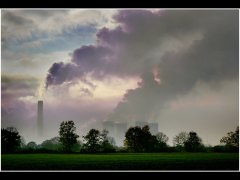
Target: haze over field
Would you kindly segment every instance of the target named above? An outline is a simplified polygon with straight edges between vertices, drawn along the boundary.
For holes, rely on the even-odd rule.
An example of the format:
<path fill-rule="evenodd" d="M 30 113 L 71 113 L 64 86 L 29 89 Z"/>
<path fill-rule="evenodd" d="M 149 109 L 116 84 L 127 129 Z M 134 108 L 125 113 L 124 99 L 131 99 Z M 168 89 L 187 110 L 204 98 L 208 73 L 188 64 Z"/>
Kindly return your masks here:
<path fill-rule="evenodd" d="M 102 129 L 102 121 L 127 122 L 130 127 L 137 121 L 157 122 L 159 126 L 159 131 L 164 132 L 170 139 L 169 144 L 171 144 L 173 136 L 182 131 L 196 131 L 203 140 L 204 144 L 218 145 L 219 141 L 227 132 L 235 130 L 239 123 L 239 100 L 239 10 L 170 10 L 148 9 L 144 10 L 90 9 L 74 9 L 72 10 L 2 10 L 2 49 L 1 66 L 2 70 L 1 91 L 1 127 L 15 126 L 27 142 L 32 141 L 40 142 L 58 135 L 59 126 L 62 121 L 71 120 L 75 122 L 78 134 L 83 136 L 92 128 Z M 39 138 L 36 132 L 37 124 L 37 100 L 44 100 L 44 136 Z"/>

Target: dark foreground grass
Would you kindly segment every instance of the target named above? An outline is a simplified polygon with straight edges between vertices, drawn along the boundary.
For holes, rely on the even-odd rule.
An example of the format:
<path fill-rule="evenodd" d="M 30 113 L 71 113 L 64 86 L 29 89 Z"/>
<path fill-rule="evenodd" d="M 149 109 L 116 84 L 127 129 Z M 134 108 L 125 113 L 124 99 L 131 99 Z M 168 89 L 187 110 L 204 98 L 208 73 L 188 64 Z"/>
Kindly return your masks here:
<path fill-rule="evenodd" d="M 1 157 L 1 164 L 2 170 L 239 170 L 239 153 L 114 153 L 112 154 L 3 154 Z"/>

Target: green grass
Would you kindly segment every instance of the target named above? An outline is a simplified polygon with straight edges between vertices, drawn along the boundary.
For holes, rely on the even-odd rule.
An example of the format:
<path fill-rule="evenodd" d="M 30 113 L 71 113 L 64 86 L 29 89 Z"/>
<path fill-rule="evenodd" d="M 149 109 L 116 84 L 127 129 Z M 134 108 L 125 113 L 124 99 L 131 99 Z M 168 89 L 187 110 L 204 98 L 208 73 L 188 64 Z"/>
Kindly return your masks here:
<path fill-rule="evenodd" d="M 1 157 L 1 164 L 2 170 L 239 170 L 239 153 L 114 153 L 112 154 L 3 154 Z"/>

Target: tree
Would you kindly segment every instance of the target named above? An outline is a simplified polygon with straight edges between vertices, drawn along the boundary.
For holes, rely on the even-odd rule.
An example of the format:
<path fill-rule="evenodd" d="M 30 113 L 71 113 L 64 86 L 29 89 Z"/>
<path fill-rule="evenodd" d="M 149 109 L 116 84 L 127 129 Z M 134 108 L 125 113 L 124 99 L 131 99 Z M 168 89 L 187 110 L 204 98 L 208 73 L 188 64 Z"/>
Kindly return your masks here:
<path fill-rule="evenodd" d="M 142 133 L 141 137 L 140 142 L 142 145 L 143 151 L 148 152 L 149 152 L 153 151 L 155 147 L 154 148 L 154 144 L 156 144 L 157 140 L 156 141 L 156 136 L 153 136 L 151 133 L 148 125 L 144 126 L 142 129 Z"/>
<path fill-rule="evenodd" d="M 149 130 L 149 125 L 148 127 L 147 125 L 142 128 L 138 127 L 139 126 L 134 127 L 130 127 L 125 134 L 125 138 L 124 142 L 125 148 L 126 146 L 128 150 L 134 152 L 143 152 L 152 151 L 156 140 L 155 136 L 152 136 Z"/>
<path fill-rule="evenodd" d="M 156 151 L 165 151 L 168 146 L 167 147 L 167 142 L 169 139 L 164 133 L 160 132 L 156 134 L 156 140 L 155 147 Z"/>
<path fill-rule="evenodd" d="M 80 152 L 81 151 L 82 143 L 79 139 L 77 142 L 77 143 L 74 144 L 72 150 L 74 152 Z"/>
<path fill-rule="evenodd" d="M 131 151 L 136 152 L 143 151 L 142 145 L 141 142 L 141 131 L 142 131 L 140 127 L 136 126 L 137 127 L 130 127 L 125 134 L 125 137 L 124 144 L 130 152 Z"/>
<path fill-rule="evenodd" d="M 59 133 L 60 137 L 60 142 L 62 143 L 63 147 L 66 152 L 71 152 L 72 148 L 75 143 L 77 143 L 77 139 L 79 136 L 75 133 L 76 129 L 75 125 L 74 127 L 74 122 L 72 121 L 68 121 L 64 122 L 64 120 L 60 125 L 60 129 Z"/>
<path fill-rule="evenodd" d="M 202 142 L 201 138 L 198 136 L 196 132 L 191 131 L 190 133 L 189 131 L 189 135 L 187 140 L 184 144 L 184 146 L 185 150 L 191 152 L 195 152 L 200 150 L 202 146 L 201 142 Z"/>
<path fill-rule="evenodd" d="M 190 135 L 186 132 L 181 132 L 173 138 L 173 143 L 177 150 L 179 151 L 183 151 L 184 149 L 184 145 L 187 140 L 189 136 Z"/>
<path fill-rule="evenodd" d="M 53 138 L 43 141 L 40 146 L 41 146 L 41 148 L 49 150 L 58 151 L 63 149 L 61 148 L 63 148 L 61 143 L 60 141 L 60 137 L 53 137 Z"/>
<path fill-rule="evenodd" d="M 17 151 L 16 150 L 19 146 L 20 148 L 21 142 L 21 135 L 20 137 L 19 133 L 16 128 L 12 127 L 8 127 L 5 129 L 1 129 L 1 145 L 2 153 L 11 152 Z"/>
<path fill-rule="evenodd" d="M 238 148 L 239 148 L 239 128 L 238 125 L 235 131 L 236 132 L 232 132 L 232 131 L 227 133 L 227 136 L 224 136 L 220 141 L 220 143 L 222 143 L 228 146 L 232 146 Z"/>
<path fill-rule="evenodd" d="M 101 142 L 100 144 L 101 148 L 101 152 L 114 152 L 116 151 L 114 145 L 115 147 L 115 142 L 114 138 L 108 136 L 108 131 L 104 129 L 100 135 Z"/>
<path fill-rule="evenodd" d="M 114 147 L 116 146 L 116 142 L 114 138 L 109 136 L 108 135 L 107 139 L 110 144 Z"/>
<path fill-rule="evenodd" d="M 36 142 L 32 141 L 28 143 L 27 146 L 28 148 L 33 149 L 37 149 L 37 145 Z"/>
<path fill-rule="evenodd" d="M 160 132 L 156 134 L 156 138 L 158 142 L 167 144 L 167 141 L 170 139 L 166 136 L 168 135 L 163 134 L 165 133 Z"/>
<path fill-rule="evenodd" d="M 85 143 L 83 146 L 83 150 L 89 152 L 93 153 L 101 151 L 100 150 L 100 146 L 101 148 L 100 141 L 101 137 L 100 136 L 100 131 L 95 129 L 91 129 L 86 136 L 83 136 Z"/>

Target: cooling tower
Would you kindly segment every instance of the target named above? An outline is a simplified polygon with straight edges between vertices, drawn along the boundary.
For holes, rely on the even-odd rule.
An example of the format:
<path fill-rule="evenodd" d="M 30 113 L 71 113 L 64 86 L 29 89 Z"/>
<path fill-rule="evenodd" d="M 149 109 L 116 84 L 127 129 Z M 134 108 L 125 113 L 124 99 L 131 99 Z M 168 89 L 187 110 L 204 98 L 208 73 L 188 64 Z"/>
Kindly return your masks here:
<path fill-rule="evenodd" d="M 37 127 L 38 135 L 41 136 L 43 135 L 43 101 L 38 101 L 38 107 L 37 122 Z"/>

